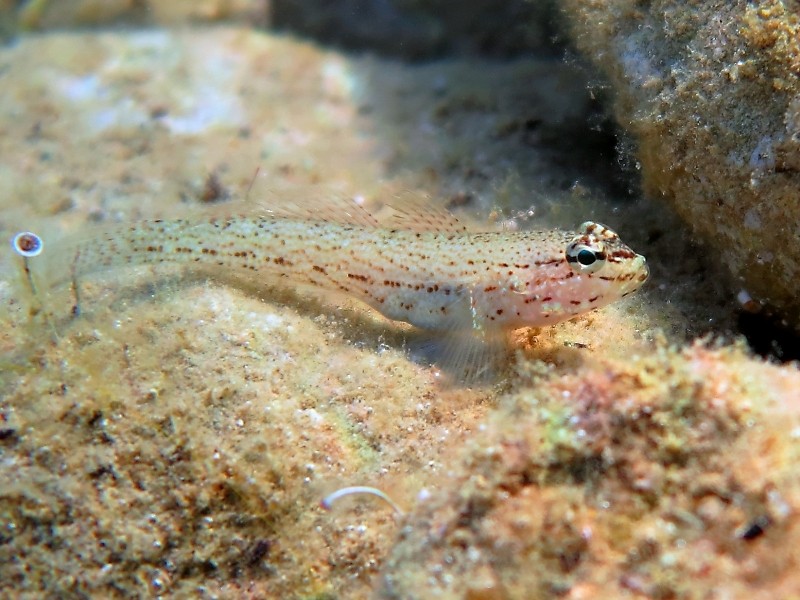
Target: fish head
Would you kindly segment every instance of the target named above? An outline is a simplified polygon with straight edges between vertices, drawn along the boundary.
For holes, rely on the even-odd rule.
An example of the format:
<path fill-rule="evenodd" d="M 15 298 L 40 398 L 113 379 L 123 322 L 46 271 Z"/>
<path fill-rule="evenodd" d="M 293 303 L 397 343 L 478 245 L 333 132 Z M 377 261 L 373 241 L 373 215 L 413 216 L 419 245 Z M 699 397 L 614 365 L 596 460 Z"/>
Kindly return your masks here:
<path fill-rule="evenodd" d="M 628 295 L 640 288 L 650 275 L 645 258 L 623 243 L 616 233 L 602 224 L 590 221 L 582 224 L 576 232 L 562 235 L 553 245 L 552 253 L 553 258 L 541 266 L 546 270 L 525 281 L 519 282 L 515 290 L 518 295 L 515 309 L 518 316 L 514 324 L 518 326 L 540 326 L 554 324 L 607 305 Z"/>

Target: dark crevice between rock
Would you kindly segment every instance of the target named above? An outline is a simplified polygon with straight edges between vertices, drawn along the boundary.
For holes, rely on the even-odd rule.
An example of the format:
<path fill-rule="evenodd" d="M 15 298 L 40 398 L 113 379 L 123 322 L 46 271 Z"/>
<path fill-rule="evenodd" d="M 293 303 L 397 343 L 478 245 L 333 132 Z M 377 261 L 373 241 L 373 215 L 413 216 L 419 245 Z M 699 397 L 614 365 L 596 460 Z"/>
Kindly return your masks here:
<path fill-rule="evenodd" d="M 751 313 L 753 312 L 741 311 L 738 317 L 738 330 L 746 339 L 751 350 L 762 357 L 781 362 L 800 361 L 800 336 L 797 331 L 784 324 L 777 318 L 765 312 Z"/>
<path fill-rule="evenodd" d="M 334 3 L 324 0 L 274 0 L 271 7 L 271 26 L 276 29 L 312 39 L 320 43 L 349 51 L 371 51 L 382 55 L 409 60 L 422 60 L 452 56 L 477 55 L 486 57 L 505 58 L 534 53 L 540 56 L 557 56 L 564 44 L 558 36 L 555 21 L 555 3 L 550 0 L 533 2 L 518 0 L 500 3 L 490 0 L 475 0 L 467 3 L 450 0 L 342 0 Z"/>

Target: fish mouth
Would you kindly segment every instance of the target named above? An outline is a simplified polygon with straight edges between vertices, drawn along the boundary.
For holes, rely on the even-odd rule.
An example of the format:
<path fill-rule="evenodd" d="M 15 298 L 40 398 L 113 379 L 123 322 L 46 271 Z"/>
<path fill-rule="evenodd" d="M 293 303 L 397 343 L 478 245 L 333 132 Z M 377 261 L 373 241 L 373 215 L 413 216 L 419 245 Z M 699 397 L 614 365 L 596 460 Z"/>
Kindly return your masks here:
<path fill-rule="evenodd" d="M 632 260 L 631 269 L 633 275 L 625 284 L 622 290 L 622 295 L 625 296 L 634 292 L 643 286 L 643 285 L 649 277 L 650 271 L 644 256 L 636 254 L 638 255 Z"/>
<path fill-rule="evenodd" d="M 637 254 L 635 261 L 636 270 L 640 272 L 639 276 L 637 279 L 640 283 L 644 283 L 649 277 L 650 273 L 649 265 L 648 267 L 645 257 Z"/>
<path fill-rule="evenodd" d="M 640 288 L 647 280 L 650 274 L 650 270 L 647 264 L 645 257 L 637 254 L 633 262 L 633 268 L 635 275 L 630 281 L 631 281 L 626 293 L 632 292 Z"/>

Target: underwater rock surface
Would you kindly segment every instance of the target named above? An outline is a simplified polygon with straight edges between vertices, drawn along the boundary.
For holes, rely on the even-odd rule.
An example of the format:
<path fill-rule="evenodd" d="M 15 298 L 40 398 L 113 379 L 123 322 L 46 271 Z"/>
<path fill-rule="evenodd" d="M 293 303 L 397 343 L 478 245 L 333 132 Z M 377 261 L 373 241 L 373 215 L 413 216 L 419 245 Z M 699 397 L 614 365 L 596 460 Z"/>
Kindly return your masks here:
<path fill-rule="evenodd" d="M 693 231 L 715 248 L 716 254 L 755 300 L 768 306 L 795 327 L 800 327 L 800 297 L 797 283 L 800 278 L 800 94 L 800 4 L 795 1 L 734 2 L 661 0 L 644 3 L 632 0 L 583 1 L 565 0 L 562 8 L 576 46 L 611 81 L 614 111 L 618 122 L 636 141 L 645 192 L 668 201 Z"/>
<path fill-rule="evenodd" d="M 475 435 L 462 461 L 407 518 L 381 574 L 380 598 L 460 598 L 523 599 L 529 598 L 614 599 L 630 594 L 650 598 L 790 598 L 797 590 L 798 537 L 796 513 L 800 492 L 796 476 L 800 409 L 792 391 L 800 384 L 800 373 L 750 361 L 739 349 L 712 350 L 697 344 L 680 352 L 665 349 L 631 361 L 603 360 L 573 375 L 534 378 L 529 387 L 503 397 L 485 429 Z"/>

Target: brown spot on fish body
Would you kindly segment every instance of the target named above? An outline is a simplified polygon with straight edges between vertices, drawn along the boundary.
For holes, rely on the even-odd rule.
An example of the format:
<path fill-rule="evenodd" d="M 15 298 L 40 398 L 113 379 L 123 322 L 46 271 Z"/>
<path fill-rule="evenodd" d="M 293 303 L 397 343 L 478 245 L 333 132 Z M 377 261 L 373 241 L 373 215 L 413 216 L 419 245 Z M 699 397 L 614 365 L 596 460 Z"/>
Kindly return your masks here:
<path fill-rule="evenodd" d="M 609 260 L 617 262 L 624 260 L 629 260 L 635 258 L 636 254 L 632 251 L 628 250 L 616 250 L 609 256 Z"/>

